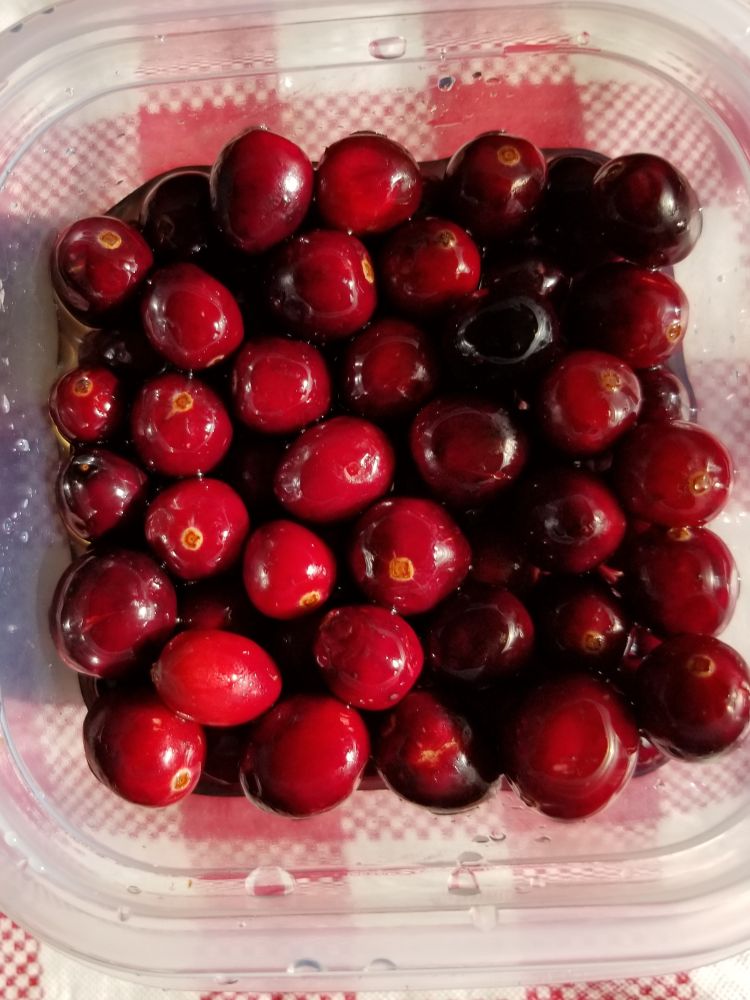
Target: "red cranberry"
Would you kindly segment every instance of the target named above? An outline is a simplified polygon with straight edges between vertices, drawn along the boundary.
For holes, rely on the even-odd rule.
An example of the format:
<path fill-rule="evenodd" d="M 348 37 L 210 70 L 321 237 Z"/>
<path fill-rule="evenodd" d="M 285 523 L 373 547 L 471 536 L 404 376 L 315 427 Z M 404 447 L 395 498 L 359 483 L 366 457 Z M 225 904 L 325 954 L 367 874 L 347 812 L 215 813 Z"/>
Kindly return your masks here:
<path fill-rule="evenodd" d="M 267 523 L 256 530 L 249 539 L 244 555 L 243 574 L 246 591 L 252 603 L 262 614 L 275 619 L 289 619 L 310 613 L 328 600 L 334 586 L 336 574 L 336 561 L 333 553 L 325 542 L 307 528 L 292 521 L 278 520 Z"/>
<path fill-rule="evenodd" d="M 205 257 L 213 241 L 214 228 L 212 216 L 208 173 L 200 170 L 180 170 L 169 174 L 155 183 L 146 196 L 141 207 L 140 220 L 144 235 L 157 257 L 165 261 L 199 259 Z"/>
<path fill-rule="evenodd" d="M 317 229 L 296 237 L 278 250 L 272 260 L 266 293 L 271 312 L 280 323 L 299 336 L 324 342 L 348 337 L 366 324 L 372 316 L 376 305 L 375 271 L 368 251 L 356 237 L 341 232 Z"/>
<path fill-rule="evenodd" d="M 140 380 L 156 373 L 164 366 L 164 360 L 153 348 L 144 336 L 139 322 L 132 324 L 127 323 L 119 327 L 110 327 L 90 331 L 80 343 L 78 354 L 79 366 L 105 366 L 112 369 L 121 378 Z"/>
<path fill-rule="evenodd" d="M 505 740 L 509 778 L 514 789 L 527 804 L 552 817 L 563 819 L 583 818 L 601 810 L 621 792 L 633 774 L 638 754 L 639 734 L 626 706 L 613 689 L 604 682 L 586 674 L 573 674 L 543 682 L 524 699 L 516 711 Z"/>
<path fill-rule="evenodd" d="M 428 611 L 444 599 L 461 584 L 469 569 L 471 554 L 467 541 L 454 521 L 439 505 L 429 500 L 404 498 L 397 498 L 378 502 L 360 518 L 355 527 L 349 555 L 350 567 L 356 581 L 369 599 L 407 615 Z"/>
<path fill-rule="evenodd" d="M 114 452 L 101 448 L 93 448 L 73 453 L 61 468 L 56 483 L 56 493 L 59 512 L 68 531 L 86 541 L 99 539 L 108 532 L 133 522 L 145 506 L 148 480 L 145 474 L 138 466 Z"/>
<path fill-rule="evenodd" d="M 169 805 L 182 799 L 192 792 L 199 780 L 206 753 L 205 735 L 201 726 L 176 714 L 168 708 L 151 692 L 146 690 L 125 694 L 116 690 L 99 698 L 89 711 L 83 725 L 84 748 L 90 769 L 99 781 L 125 800 L 140 805 L 156 807 Z"/>
<path fill-rule="evenodd" d="M 341 416 L 333 418 L 304 431 L 289 448 L 276 471 L 275 490 L 277 498 L 289 513 L 304 520 L 326 522 L 348 518 L 358 513 L 388 490 L 394 475 L 394 456 L 392 448 L 384 433 L 373 424 L 359 418 Z"/>
<path fill-rule="evenodd" d="M 541 151 L 525 139 L 500 132 L 487 132 L 473 139 L 460 148 L 451 158 L 446 169 L 445 180 L 448 198 L 455 218 L 482 242 L 505 239 L 528 226 L 541 199 L 546 181 L 546 161 Z"/>
<path fill-rule="evenodd" d="M 404 697 L 416 682 L 422 670 L 424 655 L 418 636 L 406 620 L 380 607 L 368 605 L 339 607 L 329 612 L 320 623 L 314 643 L 314 656 L 332 693 L 345 702 L 358 708 L 375 711 L 390 708 Z"/>
<path fill-rule="evenodd" d="M 638 372 L 638 377 L 641 385 L 642 399 L 640 414 L 641 421 L 646 422 L 659 420 L 674 421 L 689 421 L 691 414 L 690 400 L 686 388 L 677 375 L 663 367 L 656 367 Z"/>
<path fill-rule="evenodd" d="M 638 755 L 634 777 L 640 777 L 653 772 L 668 762 L 669 758 L 641 732 L 639 739 Z"/>
<path fill-rule="evenodd" d="M 118 550 L 102 555 L 90 552 L 72 563 L 59 581 L 51 607 L 51 625 L 53 637 L 60 657 L 71 669 L 101 677 L 115 677 L 125 673 L 146 659 L 168 638 L 176 623 L 177 600 L 174 588 L 168 578 L 151 558 L 135 551 Z"/>
<path fill-rule="evenodd" d="M 541 584 L 533 594 L 535 618 L 540 642 L 556 662 L 561 662 L 565 665 L 599 671 L 610 677 L 618 670 L 628 645 L 631 625 L 621 600 L 607 587 L 598 581 L 590 579 L 575 580 L 551 578 Z"/>
<path fill-rule="evenodd" d="M 52 278 L 55 289 L 64 305 L 75 315 L 93 324 L 108 313 L 124 305 L 135 293 L 153 264 L 153 255 L 147 243 L 135 228 L 113 217 L 100 216 L 78 220 L 62 231 L 55 244 L 52 259 Z"/>
<path fill-rule="evenodd" d="M 593 182 L 594 204 L 603 227 L 606 240 L 613 251 L 640 264 L 654 266 L 677 263 L 689 254 L 701 233 L 702 217 L 697 197 L 685 176 L 663 158 L 650 154 L 631 154 L 612 159 L 600 168 Z"/>
<path fill-rule="evenodd" d="M 435 316 L 478 288 L 482 258 L 476 245 L 467 233 L 453 222 L 437 218 L 426 218 L 412 221 L 402 226 L 390 235 L 381 252 L 379 274 L 384 292 L 395 309 L 415 318 Z"/>
<path fill-rule="evenodd" d="M 551 156 L 547 164 L 547 181 L 537 221 L 537 231 L 545 243 L 575 270 L 591 266 L 607 258 L 608 253 L 604 245 L 601 227 L 593 207 L 593 179 L 600 166 L 606 162 L 606 157 L 592 151 L 566 150 Z"/>
<path fill-rule="evenodd" d="M 236 415 L 247 426 L 259 432 L 281 434 L 297 431 L 325 415 L 331 403 L 331 381 L 323 355 L 314 346 L 280 337 L 266 337 L 252 340 L 245 345 L 235 359 L 232 381 L 232 393 Z"/>
<path fill-rule="evenodd" d="M 548 299 L 555 308 L 559 309 L 565 301 L 570 285 L 570 277 L 557 262 L 545 253 L 530 249 L 526 250 L 507 250 L 493 253 L 485 265 L 483 277 L 483 286 L 489 289 L 494 297 L 506 297 L 520 294 L 543 300 Z"/>
<path fill-rule="evenodd" d="M 182 626 L 189 629 L 211 630 L 216 629 L 240 633 L 250 633 L 255 624 L 253 610 L 241 581 L 233 575 L 225 577 L 212 577 L 185 587 L 179 596 L 179 619 Z"/>
<path fill-rule="evenodd" d="M 290 236 L 303 222 L 312 198 L 314 181 L 312 164 L 300 148 L 286 138 L 261 128 L 251 128 L 224 145 L 212 168 L 210 178 L 211 199 L 217 226 L 233 246 L 247 253 L 260 253 Z"/>
<path fill-rule="evenodd" d="M 472 553 L 472 564 L 469 579 L 478 584 L 498 588 L 506 588 L 518 595 L 522 596 L 529 592 L 538 580 L 539 570 L 530 563 L 523 539 L 498 517 L 497 512 L 492 509 L 467 528 L 467 535 Z"/>
<path fill-rule="evenodd" d="M 61 376 L 55 383 L 50 394 L 49 407 L 51 417 L 62 436 L 72 441 L 93 442 L 111 437 L 122 425 L 125 415 L 125 396 L 122 384 L 116 375 L 106 367 L 77 367 Z"/>
<path fill-rule="evenodd" d="M 443 397 L 434 400 L 418 412 L 411 427 L 410 438 L 411 453 L 424 480 L 439 497 L 457 506 L 470 507 L 492 500 L 518 477 L 525 463 L 528 449 L 525 436 L 504 408 L 490 401 L 471 397 Z"/>
<path fill-rule="evenodd" d="M 269 709 L 277 700 L 281 691 L 281 676 L 272 658 L 252 640 L 231 632 L 219 630 L 187 630 L 173 637 L 163 649 L 152 670 L 152 678 L 158 694 L 165 704 L 179 714 L 202 724 L 212 726 L 235 726 L 253 720 Z"/>
<path fill-rule="evenodd" d="M 274 476 L 285 450 L 285 442 L 281 439 L 236 433 L 231 447 L 217 475 L 229 482 L 240 495 L 249 511 L 253 513 L 255 520 L 261 520 L 279 508 L 274 493 Z"/>
<path fill-rule="evenodd" d="M 726 503 L 732 483 L 732 459 L 721 442 L 705 429 L 686 422 L 661 422 L 640 424 L 623 440 L 616 452 L 613 469 L 614 483 L 621 501 L 630 514 L 643 520 L 674 527 L 695 526 L 713 518 Z"/>
<path fill-rule="evenodd" d="M 221 461 L 229 447 L 232 435 L 232 427 L 229 416 L 219 396 L 205 384 L 196 379 L 175 373 L 167 373 L 145 383 L 136 397 L 131 416 L 131 426 L 134 444 L 142 461 L 152 470 L 171 476 L 188 476 L 208 472 Z"/>
<path fill-rule="evenodd" d="M 348 136 L 334 143 L 325 150 L 317 169 L 316 202 L 321 218 L 327 226 L 359 235 L 381 233 L 407 220 L 419 207 L 423 185 L 419 166 L 410 154 L 400 145 L 382 135 L 363 133 Z"/>
<path fill-rule="evenodd" d="M 244 792 L 253 801 L 267 809 L 288 816 L 309 816 L 329 810 L 342 802 L 356 789 L 369 756 L 369 737 L 364 722 L 355 710 L 328 696 L 299 694 L 283 701 L 268 712 L 255 726 L 241 766 L 241 780 Z"/>
<path fill-rule="evenodd" d="M 641 724 L 649 738 L 663 751 L 670 756 L 688 760 L 712 757 L 725 751 L 738 742 L 747 730 L 750 719 L 750 677 L 746 663 L 734 649 L 712 636 L 687 634 L 668 638 L 645 658 L 635 676 L 636 704 Z"/>

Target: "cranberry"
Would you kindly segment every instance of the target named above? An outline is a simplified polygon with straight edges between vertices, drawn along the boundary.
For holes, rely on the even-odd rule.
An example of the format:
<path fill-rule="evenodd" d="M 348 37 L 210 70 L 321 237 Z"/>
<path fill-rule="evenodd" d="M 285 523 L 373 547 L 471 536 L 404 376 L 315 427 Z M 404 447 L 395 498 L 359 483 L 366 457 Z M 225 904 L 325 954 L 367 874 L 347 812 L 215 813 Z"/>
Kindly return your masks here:
<path fill-rule="evenodd" d="M 60 579 L 53 600 L 51 611 L 52 634 L 60 657 L 72 669 L 100 677 L 115 677 L 125 673 L 145 660 L 168 638 L 176 623 L 177 600 L 174 589 L 168 578 L 150 557 L 134 551 L 117 550 L 101 555 L 89 552 L 72 563 Z"/>
<path fill-rule="evenodd" d="M 157 257 L 165 262 L 176 260 L 199 260 L 205 257 L 213 242 L 214 231 L 208 174 L 204 171 L 187 169 L 173 172 L 163 177 L 152 186 L 141 205 L 140 220 L 144 235 Z"/>
<path fill-rule="evenodd" d="M 750 719 L 750 677 L 746 663 L 734 649 L 712 636 L 687 634 L 668 638 L 645 658 L 635 676 L 636 704 L 641 724 L 649 738 L 667 755 L 687 760 L 707 758 L 722 753 L 738 742 L 747 730 Z"/>
<path fill-rule="evenodd" d="M 373 424 L 359 418 L 341 416 L 323 422 L 304 431 L 289 448 L 276 471 L 275 490 L 277 498 L 288 512 L 301 519 L 322 522 L 344 519 L 358 513 L 388 490 L 394 475 L 394 456 L 392 448 L 384 433 Z"/>
<path fill-rule="evenodd" d="M 376 305 L 375 271 L 368 251 L 356 237 L 341 232 L 317 229 L 296 237 L 278 250 L 272 259 L 266 293 L 270 311 L 280 323 L 299 336 L 323 342 L 345 338 L 356 332 L 370 320 Z"/>
<path fill-rule="evenodd" d="M 639 424 L 623 441 L 617 449 L 613 469 L 614 483 L 621 501 L 630 514 L 643 520 L 674 527 L 695 526 L 713 518 L 726 503 L 732 483 L 732 459 L 721 442 L 706 430 L 691 423 L 677 422 L 660 422 Z"/>
<path fill-rule="evenodd" d="M 289 619 L 310 613 L 328 600 L 334 586 L 336 574 L 336 561 L 333 553 L 325 542 L 307 528 L 292 521 L 276 520 L 263 525 L 251 535 L 244 553 L 243 574 L 246 591 L 252 603 L 262 614 L 275 619 Z"/>
<path fill-rule="evenodd" d="M 52 278 L 55 289 L 63 304 L 75 315 L 93 324 L 107 314 L 122 306 L 134 295 L 153 264 L 153 255 L 147 243 L 136 229 L 114 217 L 101 216 L 78 220 L 62 231 L 55 244 L 52 257 Z"/>
<path fill-rule="evenodd" d="M 249 511 L 253 513 L 255 520 L 260 519 L 279 509 L 274 492 L 274 476 L 285 450 L 285 442 L 281 439 L 236 433 L 231 447 L 218 475 L 228 481 L 239 494 Z"/>
<path fill-rule="evenodd" d="M 240 764 L 251 733 L 251 726 L 248 724 L 234 727 L 205 727 L 206 745 L 206 758 L 203 768 L 201 781 L 197 793 L 227 796 L 233 795 L 242 796 L 242 790 L 239 778 Z"/>
<path fill-rule="evenodd" d="M 470 580 L 478 584 L 498 588 L 506 588 L 518 595 L 522 596 L 529 592 L 538 580 L 539 570 L 530 563 L 523 540 L 493 508 L 466 528 L 472 554 Z"/>
<path fill-rule="evenodd" d="M 638 377 L 641 385 L 642 399 L 640 418 L 643 422 L 662 420 L 670 421 L 679 420 L 686 421 L 690 419 L 691 409 L 687 389 L 677 375 L 663 367 L 656 367 L 638 372 Z"/>
<path fill-rule="evenodd" d="M 686 178 L 672 165 L 660 157 L 650 154 L 630 154 L 610 160 L 600 168 L 593 181 L 594 204 L 603 227 L 606 240 L 613 251 L 639 264 L 654 266 L 677 263 L 689 254 L 701 233 L 702 217 L 697 196 Z"/>
<path fill-rule="evenodd" d="M 421 475 L 436 495 L 457 506 L 470 507 L 487 502 L 502 492 L 519 476 L 527 457 L 526 437 L 504 408 L 493 402 L 473 397 L 443 397 L 434 400 L 418 412 L 411 427 L 410 438 L 411 452 Z"/>
<path fill-rule="evenodd" d="M 362 133 L 348 136 L 334 143 L 325 150 L 317 169 L 316 202 L 321 218 L 327 226 L 360 235 L 381 233 L 407 220 L 419 207 L 422 194 L 423 182 L 418 164 L 402 146 L 382 135 Z"/>
<path fill-rule="evenodd" d="M 638 753 L 636 767 L 633 777 L 640 777 L 653 772 L 668 762 L 669 758 L 641 732 L 639 739 Z"/>
<path fill-rule="evenodd" d="M 309 816 L 329 810 L 344 801 L 357 787 L 369 756 L 369 737 L 364 722 L 355 710 L 328 696 L 300 694 L 281 702 L 267 713 L 255 726 L 241 766 L 242 787 L 248 798 L 267 809 L 288 816 Z"/>
<path fill-rule="evenodd" d="M 385 294 L 395 309 L 415 318 L 434 316 L 477 289 L 480 277 L 481 259 L 478 248 L 469 235 L 453 222 L 437 218 L 426 218 L 412 221 L 395 230 L 388 238 L 381 252 L 379 274 Z"/>
<path fill-rule="evenodd" d="M 297 431 L 322 417 L 328 410 L 331 400 L 331 381 L 323 355 L 314 346 L 280 337 L 255 338 L 244 346 L 235 359 L 232 381 L 232 394 L 236 416 L 250 428 L 264 433 L 282 434 Z"/>
<path fill-rule="evenodd" d="M 540 642 L 545 647 L 553 662 L 561 662 L 565 665 L 599 671 L 610 677 L 617 671 L 625 654 L 630 635 L 630 622 L 621 600 L 604 584 L 593 579 L 570 580 L 549 578 L 533 594 L 535 618 Z"/>
<path fill-rule="evenodd" d="M 138 466 L 114 452 L 101 448 L 91 448 L 72 454 L 61 468 L 56 483 L 56 493 L 59 512 L 68 531 L 86 541 L 99 539 L 108 532 L 132 523 L 145 506 L 148 482 L 145 474 Z"/>
<path fill-rule="evenodd" d="M 165 704 L 179 714 L 202 724 L 212 726 L 234 726 L 253 720 L 269 709 L 281 694 L 281 676 L 272 658 L 252 640 L 228 631 L 191 629 L 178 634 L 167 643 L 153 667 L 152 678 L 158 694 Z"/>
<path fill-rule="evenodd" d="M 206 753 L 205 735 L 201 726 L 178 715 L 162 704 L 154 693 L 146 690 L 124 694 L 118 690 L 104 695 L 91 707 L 84 721 L 83 738 L 87 761 L 95 777 L 123 799 L 136 804 L 155 807 L 169 805 L 182 799 L 192 792 L 199 780 Z"/>
<path fill-rule="evenodd" d="M 76 367 L 62 376 L 55 382 L 50 395 L 49 408 L 51 417 L 61 435 L 71 441 L 93 442 L 111 437 L 121 428 L 125 415 L 125 393 L 120 379 L 107 367 Z"/>
<path fill-rule="evenodd" d="M 455 218 L 482 242 L 505 239 L 528 227 L 540 202 L 546 181 L 546 161 L 541 151 L 525 139 L 500 132 L 487 132 L 469 141 L 452 156 L 446 168 L 445 181 L 449 201 Z"/>
<path fill-rule="evenodd" d="M 185 587 L 179 597 L 179 619 L 183 627 L 190 629 L 214 629 L 251 634 L 255 625 L 254 610 L 249 602 L 241 580 L 232 576 L 208 578 Z"/>
<path fill-rule="evenodd" d="M 593 207 L 593 179 L 600 166 L 606 162 L 606 157 L 592 151 L 565 150 L 550 156 L 547 165 L 547 182 L 537 220 L 537 231 L 544 242 L 574 270 L 589 267 L 600 262 L 608 256 L 603 240 L 602 229 Z"/>
<path fill-rule="evenodd" d="M 205 369 L 219 362 L 238 348 L 244 337 L 243 323 L 238 304 L 228 289 L 207 273 L 193 263 L 175 263 L 157 270 L 148 281 L 141 303 L 141 316 L 146 335 L 156 350 L 174 366 L 185 369 Z"/>
<path fill-rule="evenodd" d="M 349 556 L 350 568 L 357 583 L 369 599 L 407 615 L 428 611 L 444 599 L 461 584 L 469 569 L 471 554 L 467 541 L 454 521 L 439 505 L 429 500 L 404 498 L 379 501 L 356 522 Z"/>
<path fill-rule="evenodd" d="M 639 381 L 631 368 L 617 357 L 598 351 L 573 351 L 558 361 L 541 382 L 538 394 L 537 416 L 540 429 L 548 441 L 559 450 L 573 456 L 595 455 L 607 449 L 627 430 L 636 423 L 641 404 L 641 390 Z"/>
<path fill-rule="evenodd" d="M 220 230 L 234 247 L 247 253 L 260 253 L 290 236 L 303 222 L 312 198 L 314 181 L 312 164 L 300 148 L 288 139 L 262 128 L 251 128 L 224 145 L 212 168 L 210 178 L 211 199 L 216 222 Z"/>
<path fill-rule="evenodd" d="M 530 249 L 523 250 L 515 249 L 494 252 L 486 263 L 483 276 L 483 285 L 491 290 L 494 297 L 505 297 L 521 294 L 544 300 L 549 300 L 554 308 L 559 309 L 565 301 L 570 285 L 570 277 L 556 261 L 545 253 Z"/>
<path fill-rule="evenodd" d="M 638 756 L 639 734 L 627 708 L 613 688 L 596 678 L 585 674 L 573 674 L 543 682 L 524 698 L 514 715 L 504 742 L 507 754 L 508 776 L 514 789 L 527 804 L 552 817 L 563 819 L 583 818 L 601 810 L 621 792 L 633 774 Z"/>
<path fill-rule="evenodd" d="M 131 416 L 131 427 L 134 443 L 140 457 L 148 468 L 168 476 L 188 476 L 208 472 L 221 461 L 229 447 L 232 435 L 232 427 L 229 416 L 219 396 L 205 384 L 196 379 L 176 373 L 167 373 L 145 383 L 136 397 Z"/>

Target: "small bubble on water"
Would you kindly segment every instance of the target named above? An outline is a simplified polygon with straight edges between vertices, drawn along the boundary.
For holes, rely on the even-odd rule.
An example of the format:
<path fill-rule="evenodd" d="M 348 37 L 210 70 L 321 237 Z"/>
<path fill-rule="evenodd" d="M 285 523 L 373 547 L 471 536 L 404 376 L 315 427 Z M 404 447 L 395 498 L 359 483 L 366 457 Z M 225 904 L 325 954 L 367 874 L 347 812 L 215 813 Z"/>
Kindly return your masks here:
<path fill-rule="evenodd" d="M 486 844 L 489 840 L 489 836 L 481 834 L 479 835 L 475 835 L 472 839 L 474 843 L 481 844 Z"/>
<path fill-rule="evenodd" d="M 590 40 L 590 35 L 588 31 L 582 31 L 577 35 L 576 40 L 578 45 L 585 46 L 589 44 Z"/>
<path fill-rule="evenodd" d="M 484 859 L 481 853 L 474 851 L 464 851 L 458 856 L 457 860 L 459 865 L 470 865 L 479 863 Z"/>
<path fill-rule="evenodd" d="M 237 977 L 226 973 L 219 973 L 214 976 L 214 982 L 220 985 L 236 985 L 239 981 Z"/>
<path fill-rule="evenodd" d="M 0 409 L 4 414 L 8 414 L 10 411 L 10 401 L 7 395 L 3 394 L 0 397 Z"/>
<path fill-rule="evenodd" d="M 132 910 L 127 906 L 120 906 L 117 911 L 118 918 L 121 922 L 125 922 L 129 920 L 131 916 Z"/>
<path fill-rule="evenodd" d="M 290 964 L 287 971 L 292 974 L 302 975 L 312 973 L 317 973 L 322 971 L 322 967 L 320 963 L 312 959 L 301 959 Z"/>
<path fill-rule="evenodd" d="M 384 38 L 374 39 L 369 43 L 368 50 L 371 56 L 377 59 L 390 60 L 402 57 L 406 51 L 406 39 L 401 36 L 389 36 Z"/>
<path fill-rule="evenodd" d="M 543 834 L 535 838 L 535 842 L 540 844 L 551 843 L 551 837 Z"/>
<path fill-rule="evenodd" d="M 389 959 L 385 958 L 375 958 L 365 966 L 364 971 L 367 972 L 393 971 L 397 968 L 396 964 Z"/>
<path fill-rule="evenodd" d="M 505 841 L 507 837 L 506 833 L 499 831 L 492 831 L 489 836 L 491 841 L 497 843 Z"/>
<path fill-rule="evenodd" d="M 30 451 L 30 445 L 28 440 L 24 438 L 18 438 L 14 444 L 14 450 L 17 452 L 23 452 L 25 453 Z"/>
<path fill-rule="evenodd" d="M 451 90 L 456 82 L 454 76 L 446 76 L 439 79 L 438 84 L 438 89 L 443 92 L 446 92 Z"/>
<path fill-rule="evenodd" d="M 18 537 L 22 544 L 28 543 L 29 539 L 29 532 L 24 530 L 20 532 Z"/>
<path fill-rule="evenodd" d="M 141 893 L 141 889 L 135 885 L 128 885 L 127 888 L 127 892 L 133 895 L 137 895 Z"/>

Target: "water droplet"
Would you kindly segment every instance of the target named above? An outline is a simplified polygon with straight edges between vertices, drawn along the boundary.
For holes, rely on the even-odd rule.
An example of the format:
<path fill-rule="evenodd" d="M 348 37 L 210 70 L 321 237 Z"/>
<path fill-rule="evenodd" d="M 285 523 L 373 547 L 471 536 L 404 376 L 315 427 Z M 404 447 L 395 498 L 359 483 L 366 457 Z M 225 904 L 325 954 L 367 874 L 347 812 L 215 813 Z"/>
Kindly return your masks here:
<path fill-rule="evenodd" d="M 500 831 L 492 831 L 489 836 L 490 840 L 497 843 L 502 842 L 506 840 L 507 836 L 504 832 Z"/>
<path fill-rule="evenodd" d="M 551 838 L 547 835 L 540 835 L 539 837 L 535 838 L 535 842 L 543 844 L 546 843 L 551 843 Z"/>
<path fill-rule="evenodd" d="M 497 911 L 495 907 L 491 905 L 486 904 L 484 905 L 472 906 L 470 909 L 470 915 L 473 925 L 481 930 L 491 930 L 497 925 Z"/>
<path fill-rule="evenodd" d="M 137 895 L 141 893 L 141 889 L 135 885 L 128 885 L 127 888 L 127 892 L 134 895 Z"/>
<path fill-rule="evenodd" d="M 260 866 L 250 872 L 245 881 L 245 888 L 248 893 L 254 896 L 281 896 L 288 895 L 293 892 L 296 886 L 295 879 L 289 872 L 277 866 Z"/>
<path fill-rule="evenodd" d="M 287 971 L 292 974 L 302 975 L 312 973 L 317 973 L 322 971 L 322 966 L 317 961 L 310 959 L 301 959 L 289 965 Z"/>
<path fill-rule="evenodd" d="M 486 835 L 477 835 L 472 838 L 473 842 L 479 844 L 486 844 L 490 838 Z"/>
<path fill-rule="evenodd" d="M 447 50 L 445 47 L 441 47 L 438 52 L 439 58 L 441 61 L 445 60 L 445 59 L 447 55 Z"/>
<path fill-rule="evenodd" d="M 238 978 L 232 975 L 223 973 L 219 973 L 214 976 L 214 980 L 217 984 L 222 985 L 233 985 L 238 983 Z"/>
<path fill-rule="evenodd" d="M 444 92 L 450 91 L 453 87 L 456 81 L 454 77 L 450 76 L 446 76 L 439 79 L 438 84 L 438 89 Z"/>
<path fill-rule="evenodd" d="M 457 859 L 459 865 L 475 864 L 479 863 L 483 860 L 483 856 L 479 852 L 473 851 L 465 851 L 460 854 Z"/>
<path fill-rule="evenodd" d="M 72 96 L 74 93 L 74 88 L 70 87 L 66 87 L 65 90 L 65 94 L 68 96 Z"/>
<path fill-rule="evenodd" d="M 6 845 L 12 848 L 17 847 L 18 843 L 18 838 L 13 832 L 9 831 L 4 834 L 3 839 Z"/>
<path fill-rule="evenodd" d="M 14 444 L 14 450 L 17 452 L 22 452 L 26 453 L 30 451 L 30 445 L 28 440 L 24 438 L 19 438 Z"/>
<path fill-rule="evenodd" d="M 237 922 L 237 927 L 240 929 L 245 929 L 247 925 L 246 921 L 242 920 Z"/>
<path fill-rule="evenodd" d="M 450 874 L 448 880 L 448 892 L 457 895 L 475 895 L 480 893 L 480 888 L 475 875 L 470 869 L 462 866 L 457 866 Z"/>
<path fill-rule="evenodd" d="M 372 40 L 369 44 L 368 48 L 370 55 L 374 58 L 388 60 L 400 58 L 406 53 L 406 39 L 401 36 L 391 36 Z"/>
<path fill-rule="evenodd" d="M 582 31 L 577 35 L 576 40 L 577 44 L 583 46 L 587 46 L 590 41 L 590 35 L 588 31 Z"/>
<path fill-rule="evenodd" d="M 117 911 L 117 915 L 120 922 L 126 922 L 130 919 L 132 911 L 129 906 L 120 906 Z"/>
<path fill-rule="evenodd" d="M 164 43 L 166 40 L 166 36 L 163 34 L 159 34 L 155 36 L 156 41 L 160 43 Z"/>
<path fill-rule="evenodd" d="M 376 958 L 366 965 L 363 971 L 367 972 L 390 971 L 397 969 L 397 965 L 387 958 Z"/>
<path fill-rule="evenodd" d="M 24 530 L 19 533 L 18 537 L 21 543 L 24 544 L 28 543 L 29 539 L 29 532 Z"/>

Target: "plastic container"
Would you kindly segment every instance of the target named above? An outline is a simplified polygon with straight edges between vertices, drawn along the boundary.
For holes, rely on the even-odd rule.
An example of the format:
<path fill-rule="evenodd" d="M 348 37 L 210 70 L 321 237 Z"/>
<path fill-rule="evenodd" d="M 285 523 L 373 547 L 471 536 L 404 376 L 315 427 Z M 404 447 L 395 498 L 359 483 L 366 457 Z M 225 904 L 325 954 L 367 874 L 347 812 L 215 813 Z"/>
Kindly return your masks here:
<path fill-rule="evenodd" d="M 225 139 L 247 124 L 261 122 L 291 135 L 316 157 L 330 140 L 355 128 L 374 127 L 400 138 L 422 159 L 443 156 L 481 129 L 504 126 L 547 146 L 591 146 L 610 153 L 648 149 L 668 156 L 694 181 L 705 208 L 704 234 L 693 256 L 677 269 L 693 306 L 686 361 L 704 423 L 725 437 L 740 467 L 734 498 L 718 525 L 750 578 L 750 396 L 747 328 L 750 306 L 750 8 L 738 0 L 629 0 L 533 5 L 497 2 L 459 11 L 441 3 L 377 2 L 334 6 L 247 0 L 120 0 L 67 0 L 0 35 L 0 870 L 0 907 L 42 938 L 90 963 L 166 986 L 284 990 L 468 987 L 643 974 L 709 962 L 750 945 L 750 744 L 716 764 L 687 768 L 675 763 L 635 782 L 614 808 L 580 825 L 548 823 L 503 793 L 473 813 L 435 818 L 380 792 L 358 793 L 343 809 L 300 824 L 263 814 L 240 800 L 197 798 L 163 812 L 130 808 L 105 792 L 88 773 L 80 748 L 81 701 L 75 677 L 57 662 L 48 635 L 45 609 L 69 553 L 52 507 L 51 480 L 58 453 L 45 414 L 45 397 L 57 362 L 56 325 L 46 270 L 50 243 L 59 225 L 112 204 L 149 176 L 174 166 L 211 161 Z M 747 587 L 726 638 L 749 654 Z"/>

